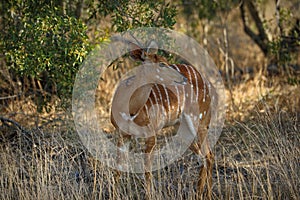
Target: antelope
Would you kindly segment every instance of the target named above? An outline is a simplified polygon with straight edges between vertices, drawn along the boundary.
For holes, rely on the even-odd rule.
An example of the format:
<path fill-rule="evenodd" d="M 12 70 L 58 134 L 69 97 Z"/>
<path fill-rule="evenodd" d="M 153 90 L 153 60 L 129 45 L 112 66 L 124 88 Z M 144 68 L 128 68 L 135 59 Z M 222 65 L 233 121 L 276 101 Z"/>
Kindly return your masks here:
<path fill-rule="evenodd" d="M 203 159 L 204 163 L 201 167 L 199 174 L 198 186 L 197 190 L 199 197 L 203 196 L 205 184 L 207 188 L 207 197 L 211 199 L 212 181 L 212 171 L 214 156 L 210 149 L 208 142 L 206 141 L 211 115 L 210 105 L 214 89 L 211 85 L 192 65 L 184 64 L 170 64 L 165 57 L 159 55 L 150 49 L 154 49 L 153 40 L 147 48 L 144 48 L 138 43 L 119 37 L 113 39 L 124 42 L 130 46 L 130 56 L 135 60 L 145 63 L 154 63 L 153 68 L 147 69 L 145 73 L 153 77 L 152 83 L 143 86 L 134 91 L 129 101 L 129 112 L 136 124 L 140 126 L 145 126 L 152 124 L 154 131 L 160 127 L 166 127 L 178 124 L 182 112 L 185 90 L 184 88 L 187 82 L 192 88 L 195 100 L 198 104 L 199 108 L 198 118 L 199 122 L 199 127 L 197 133 L 197 139 L 193 141 L 189 148 L 193 152 Z M 117 131 L 121 132 L 117 146 L 120 148 L 124 145 L 124 141 L 129 139 L 133 136 L 127 132 L 121 131 L 117 123 L 113 114 L 111 114 L 111 122 Z M 145 140 L 145 153 L 151 154 L 156 144 L 157 135 L 155 133 Z M 151 190 L 151 172 L 145 171 L 145 185 L 146 195 L 149 195 Z M 176 90 L 171 90 L 163 84 L 155 82 L 155 78 L 165 78 Z M 155 105 L 161 105 L 160 116 L 153 115 L 149 109 Z M 147 160 L 145 165 L 149 170 L 151 163 L 151 155 Z M 112 107 L 118 101 L 123 101 L 120 99 L 113 99 Z M 163 114 L 165 120 L 160 120 Z"/>

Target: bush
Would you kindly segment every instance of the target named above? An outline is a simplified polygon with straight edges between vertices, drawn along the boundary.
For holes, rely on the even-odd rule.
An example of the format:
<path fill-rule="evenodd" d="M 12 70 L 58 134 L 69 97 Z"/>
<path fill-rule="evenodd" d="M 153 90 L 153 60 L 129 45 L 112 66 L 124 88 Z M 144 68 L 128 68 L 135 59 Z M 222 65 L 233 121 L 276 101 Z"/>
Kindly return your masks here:
<path fill-rule="evenodd" d="M 11 15 L 6 15 L 6 22 L 11 23 L 4 32 L 3 47 L 7 65 L 12 72 L 25 77 L 32 77 L 37 80 L 41 80 L 43 86 L 50 86 L 52 94 L 55 93 L 61 98 L 68 98 L 71 94 L 73 82 L 74 78 L 79 66 L 89 51 L 90 47 L 86 33 L 87 27 L 78 19 L 74 17 L 61 14 L 57 8 L 44 5 L 40 8 L 38 4 L 34 10 L 28 2 L 27 6 L 25 2 L 21 11 L 17 16 Z"/>

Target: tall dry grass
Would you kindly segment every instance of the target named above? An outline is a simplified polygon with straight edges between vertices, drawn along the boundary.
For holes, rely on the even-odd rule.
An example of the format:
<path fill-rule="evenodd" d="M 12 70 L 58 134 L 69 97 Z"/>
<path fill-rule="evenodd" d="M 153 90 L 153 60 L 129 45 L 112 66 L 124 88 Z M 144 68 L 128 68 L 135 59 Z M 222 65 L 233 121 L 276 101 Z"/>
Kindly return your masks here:
<path fill-rule="evenodd" d="M 216 157 L 213 172 L 213 199 L 300 199 L 299 191 L 300 185 L 300 111 L 296 104 L 300 99 L 296 95 L 299 91 L 299 86 L 295 86 L 280 84 L 269 85 L 262 81 L 260 82 L 254 78 L 248 82 L 239 84 L 233 88 L 232 94 L 235 100 L 235 106 L 229 106 L 228 117 L 221 136 L 214 149 Z M 145 199 L 143 174 L 122 173 L 120 183 L 116 185 L 115 171 L 93 158 L 82 145 L 71 122 L 59 123 L 54 122 L 38 128 L 19 129 L 13 124 L 5 121 L 0 122 L 1 139 L 0 146 L 0 199 Z M 153 190 L 151 195 L 152 199 L 197 199 L 196 192 L 197 179 L 200 167 L 197 157 L 188 150 L 181 159 L 163 169 L 153 172 Z"/>

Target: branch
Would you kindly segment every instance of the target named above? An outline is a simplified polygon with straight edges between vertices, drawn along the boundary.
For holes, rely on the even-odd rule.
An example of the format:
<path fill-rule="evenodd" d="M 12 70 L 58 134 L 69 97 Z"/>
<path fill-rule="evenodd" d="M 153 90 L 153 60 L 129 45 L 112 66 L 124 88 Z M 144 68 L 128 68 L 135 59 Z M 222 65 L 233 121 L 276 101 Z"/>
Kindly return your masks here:
<path fill-rule="evenodd" d="M 263 27 L 263 24 L 260 18 L 257 10 L 254 5 L 252 1 L 246 0 L 244 1 L 243 1 L 240 7 L 240 10 L 243 24 L 245 33 L 249 36 L 250 36 L 253 41 L 257 44 L 265 55 L 268 55 L 268 44 L 269 40 L 268 40 L 267 36 Z M 254 33 L 252 29 L 248 26 L 247 21 L 246 15 L 245 6 L 247 6 L 250 13 L 254 21 L 259 33 L 257 34 Z"/>
<path fill-rule="evenodd" d="M 18 97 L 20 95 L 10 95 L 12 96 L 0 97 L 0 100 L 4 100 Z"/>
<path fill-rule="evenodd" d="M 280 4 L 280 0 L 275 0 L 276 7 L 276 11 L 275 13 L 276 17 L 277 25 L 279 29 L 280 38 L 281 37 L 285 36 L 282 34 L 284 33 L 282 24 L 280 12 L 281 10 Z"/>
<path fill-rule="evenodd" d="M 11 119 L 0 116 L 0 120 L 2 123 L 7 125 L 7 122 L 12 124 L 17 127 L 17 128 L 23 132 L 27 133 L 28 131 L 21 125 L 17 122 Z"/>
<path fill-rule="evenodd" d="M 260 37 L 264 40 L 268 40 L 267 35 L 265 32 L 265 30 L 263 26 L 263 24 L 259 16 L 259 14 L 253 2 L 254 1 L 249 0 L 245 0 L 245 1 L 247 4 L 247 6 L 251 15 L 254 20 L 255 24 L 258 29 Z"/>

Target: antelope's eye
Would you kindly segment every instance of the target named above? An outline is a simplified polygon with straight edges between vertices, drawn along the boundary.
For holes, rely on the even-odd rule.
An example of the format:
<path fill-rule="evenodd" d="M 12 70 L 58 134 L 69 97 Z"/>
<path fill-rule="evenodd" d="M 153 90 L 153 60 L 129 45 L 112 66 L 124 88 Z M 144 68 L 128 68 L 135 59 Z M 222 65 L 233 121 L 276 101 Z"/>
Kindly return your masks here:
<path fill-rule="evenodd" d="M 160 67 L 167 67 L 169 65 L 165 64 L 167 63 L 161 62 L 159 64 Z"/>

